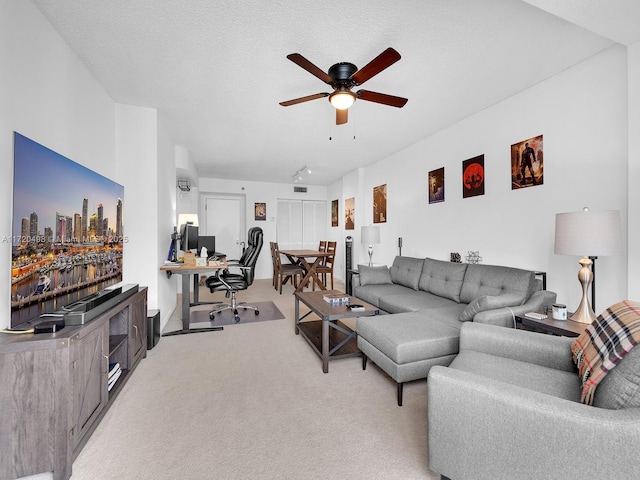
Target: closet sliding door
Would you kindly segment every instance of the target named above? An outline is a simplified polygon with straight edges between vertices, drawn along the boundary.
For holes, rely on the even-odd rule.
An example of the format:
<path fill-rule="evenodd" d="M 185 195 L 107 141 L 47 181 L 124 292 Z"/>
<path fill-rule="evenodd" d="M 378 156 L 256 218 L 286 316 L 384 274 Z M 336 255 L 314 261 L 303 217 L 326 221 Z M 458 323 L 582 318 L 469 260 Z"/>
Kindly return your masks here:
<path fill-rule="evenodd" d="M 277 214 L 277 240 L 280 249 L 317 249 L 320 240 L 326 240 L 327 232 L 327 206 L 325 201 L 312 201 L 279 199 Z"/>

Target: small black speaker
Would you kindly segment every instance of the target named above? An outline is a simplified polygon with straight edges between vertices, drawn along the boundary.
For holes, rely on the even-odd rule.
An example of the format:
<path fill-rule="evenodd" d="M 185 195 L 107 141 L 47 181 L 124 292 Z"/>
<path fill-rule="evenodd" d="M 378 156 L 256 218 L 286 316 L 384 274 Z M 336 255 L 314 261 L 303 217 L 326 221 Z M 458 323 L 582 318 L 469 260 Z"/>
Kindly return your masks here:
<path fill-rule="evenodd" d="M 345 268 L 346 272 L 345 279 L 345 289 L 347 294 L 352 295 L 352 289 L 352 254 L 353 240 L 351 236 L 347 236 L 345 243 Z"/>
<path fill-rule="evenodd" d="M 345 255 L 345 262 L 346 270 L 348 271 L 352 269 L 352 249 L 353 241 L 351 236 L 347 236 L 346 238 Z"/>
<path fill-rule="evenodd" d="M 151 349 L 159 342 L 161 334 L 160 329 L 160 310 L 148 310 L 147 315 L 147 350 Z"/>

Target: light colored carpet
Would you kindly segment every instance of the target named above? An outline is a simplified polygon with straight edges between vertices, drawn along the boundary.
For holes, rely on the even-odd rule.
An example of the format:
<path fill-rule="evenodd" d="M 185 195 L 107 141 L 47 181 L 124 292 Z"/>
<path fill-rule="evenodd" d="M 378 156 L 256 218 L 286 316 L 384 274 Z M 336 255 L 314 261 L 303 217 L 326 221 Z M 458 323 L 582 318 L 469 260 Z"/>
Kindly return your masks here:
<path fill-rule="evenodd" d="M 291 286 L 287 285 L 280 296 L 272 287 L 270 280 L 258 280 L 240 299 L 248 301 L 274 301 L 287 320 L 238 324 L 220 331 L 162 338 L 138 367 L 74 463 L 72 480 L 245 479 L 438 479 L 437 475 L 428 471 L 426 381 L 411 382 L 404 387 L 404 407 L 397 407 L 395 383 L 372 363 L 363 372 L 359 356 L 331 361 L 328 374 L 323 374 L 320 360 L 303 338 L 294 334 L 294 302 Z M 223 300 L 223 294 L 201 290 L 201 300 Z M 164 330 L 180 329 L 177 313 Z"/>

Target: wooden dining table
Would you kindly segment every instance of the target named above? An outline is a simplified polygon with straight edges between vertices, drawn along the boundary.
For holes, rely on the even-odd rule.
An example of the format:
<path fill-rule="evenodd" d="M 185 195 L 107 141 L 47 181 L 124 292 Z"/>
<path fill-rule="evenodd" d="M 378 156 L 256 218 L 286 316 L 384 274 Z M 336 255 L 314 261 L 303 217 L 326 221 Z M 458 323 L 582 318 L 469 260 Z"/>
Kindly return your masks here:
<path fill-rule="evenodd" d="M 311 281 L 315 282 L 321 290 L 327 290 L 326 286 L 317 272 L 317 267 L 321 264 L 323 259 L 333 254 L 325 251 L 309 249 L 298 249 L 296 250 L 280 250 L 280 252 L 288 258 L 292 264 L 296 264 L 303 268 L 305 275 L 298 285 L 294 293 L 302 291 L 305 285 L 306 285 Z"/>

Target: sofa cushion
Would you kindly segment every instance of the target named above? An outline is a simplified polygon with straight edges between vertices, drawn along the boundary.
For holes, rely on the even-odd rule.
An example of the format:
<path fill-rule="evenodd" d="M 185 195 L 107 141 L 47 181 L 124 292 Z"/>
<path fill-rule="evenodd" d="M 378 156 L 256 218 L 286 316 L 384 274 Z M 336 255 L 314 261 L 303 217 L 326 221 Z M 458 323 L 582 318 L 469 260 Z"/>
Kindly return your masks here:
<path fill-rule="evenodd" d="M 534 272 L 515 268 L 491 265 L 471 264 L 467 266 L 460 294 L 460 301 L 464 303 L 471 303 L 476 299 L 485 295 L 495 296 L 507 293 L 519 294 L 521 299 L 517 304 L 522 304 L 529 298 L 533 291 L 535 286 L 535 276 Z"/>
<path fill-rule="evenodd" d="M 452 305 L 462 305 L 460 312 L 464 308 L 465 304 L 459 304 L 449 299 L 431 294 L 427 292 L 410 290 L 408 293 L 399 293 L 391 295 L 386 295 L 380 298 L 380 303 L 379 307 L 389 313 L 397 313 L 415 311 L 429 310 L 440 307 L 444 307 Z M 453 318 L 457 319 L 459 314 Z"/>
<path fill-rule="evenodd" d="M 458 353 L 460 329 L 437 321 L 431 321 L 423 312 L 409 312 L 388 316 L 358 317 L 356 330 L 359 337 L 363 338 L 378 349 L 397 364 L 404 364 Z"/>
<path fill-rule="evenodd" d="M 418 285 L 423 265 L 423 260 L 421 259 L 409 257 L 396 256 L 390 270 L 392 281 L 396 284 L 405 286 L 414 290 L 418 290 Z"/>
<path fill-rule="evenodd" d="M 358 265 L 358 272 L 360 284 L 361 286 L 370 285 L 391 284 L 392 280 L 391 275 L 387 266 L 379 266 L 371 267 L 363 265 Z"/>
<path fill-rule="evenodd" d="M 516 306 L 522 304 L 522 295 L 517 293 L 506 293 L 504 294 L 495 296 L 489 295 L 485 295 L 476 299 L 466 306 L 459 318 L 460 321 L 469 321 L 473 320 L 476 314 L 483 311 L 506 307 Z"/>
<path fill-rule="evenodd" d="M 385 296 L 399 294 L 405 294 L 411 292 L 415 294 L 413 290 L 403 286 L 394 284 L 379 284 L 377 285 L 354 286 L 353 291 L 354 296 L 368 303 L 380 308 L 380 299 Z"/>
<path fill-rule="evenodd" d="M 627 353 L 611 371 L 609 371 L 596 388 L 593 405 L 597 407 L 613 409 L 640 407 L 640 348 L 636 345 Z"/>
<path fill-rule="evenodd" d="M 463 349 L 453 361 L 449 367 L 486 377 L 531 390 L 580 403 L 580 381 L 577 373 L 559 370 L 535 364 L 475 351 Z"/>
<path fill-rule="evenodd" d="M 431 293 L 438 296 L 450 299 L 456 302 L 461 302 L 460 294 L 465 274 L 467 268 L 467 264 L 448 262 L 429 258 L 425 258 L 419 282 L 419 286 L 420 290 Z"/>

